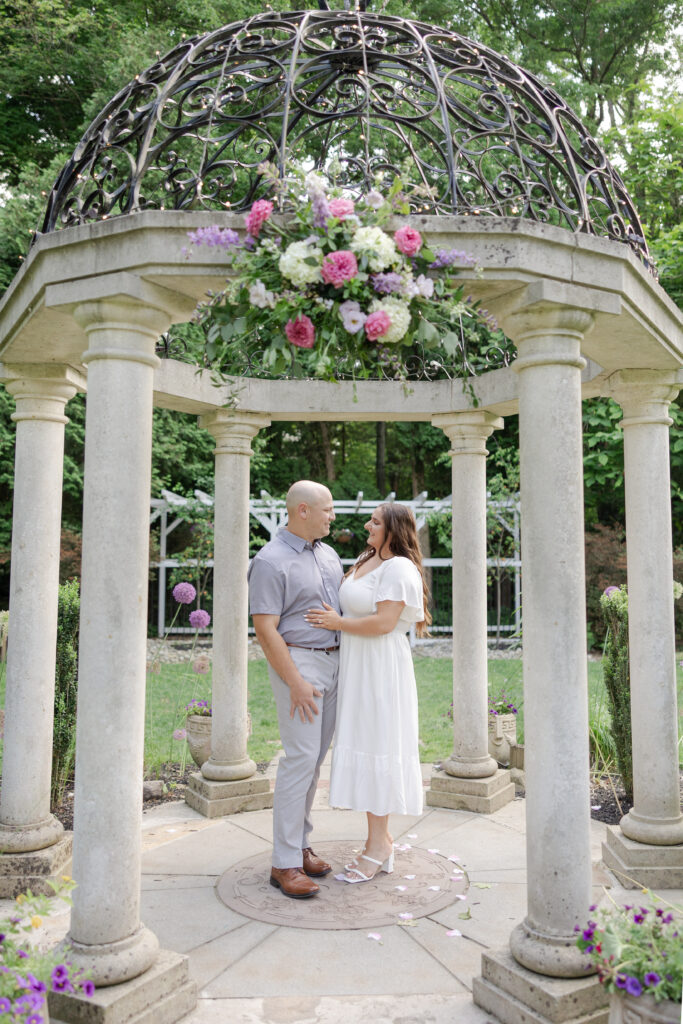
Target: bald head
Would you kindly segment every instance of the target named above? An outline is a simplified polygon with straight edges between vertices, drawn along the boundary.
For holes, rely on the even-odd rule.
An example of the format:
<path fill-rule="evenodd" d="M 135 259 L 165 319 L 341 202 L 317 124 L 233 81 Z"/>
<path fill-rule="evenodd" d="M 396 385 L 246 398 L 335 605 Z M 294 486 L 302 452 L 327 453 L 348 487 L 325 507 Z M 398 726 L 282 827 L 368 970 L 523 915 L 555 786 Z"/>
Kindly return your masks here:
<path fill-rule="evenodd" d="M 311 542 L 329 535 L 330 523 L 334 521 L 333 498 L 328 488 L 314 481 L 300 480 L 291 485 L 287 493 L 286 502 L 288 517 L 287 527 L 290 532 Z"/>

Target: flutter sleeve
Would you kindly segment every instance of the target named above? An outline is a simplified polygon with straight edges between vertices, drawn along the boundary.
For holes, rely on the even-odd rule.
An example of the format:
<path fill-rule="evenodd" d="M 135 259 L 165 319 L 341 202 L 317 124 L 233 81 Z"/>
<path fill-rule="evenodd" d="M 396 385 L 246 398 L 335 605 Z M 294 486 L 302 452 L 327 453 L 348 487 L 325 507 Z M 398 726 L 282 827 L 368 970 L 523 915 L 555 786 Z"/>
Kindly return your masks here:
<path fill-rule="evenodd" d="M 374 597 L 375 604 L 384 601 L 402 601 L 405 605 L 400 617 L 402 621 L 413 623 L 420 622 L 424 620 L 422 582 L 418 568 L 407 558 L 398 556 L 393 558 L 385 564 L 378 574 L 379 578 Z"/>

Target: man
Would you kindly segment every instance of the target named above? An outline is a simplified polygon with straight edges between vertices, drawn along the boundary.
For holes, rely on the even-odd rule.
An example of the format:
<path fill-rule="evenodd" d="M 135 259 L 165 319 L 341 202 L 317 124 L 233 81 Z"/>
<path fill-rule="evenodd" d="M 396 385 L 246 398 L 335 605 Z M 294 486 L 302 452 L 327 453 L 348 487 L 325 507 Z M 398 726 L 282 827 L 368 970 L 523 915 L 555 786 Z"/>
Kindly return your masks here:
<path fill-rule="evenodd" d="M 281 739 L 286 753 L 278 765 L 274 797 L 274 841 L 270 883 L 291 898 L 309 898 L 321 891 L 313 879 L 328 874 L 332 867 L 314 854 L 308 842 L 312 830 L 311 811 L 321 765 L 332 739 L 335 724 L 339 659 L 339 635 L 308 624 L 303 616 L 310 607 L 322 607 L 323 600 L 339 612 L 338 592 L 343 575 L 341 561 L 332 548 L 322 542 L 335 518 L 332 495 L 325 486 L 306 480 L 293 483 L 287 495 L 288 524 L 258 552 L 249 567 L 250 608 L 256 634 L 269 664 L 269 676 L 276 702 Z"/>

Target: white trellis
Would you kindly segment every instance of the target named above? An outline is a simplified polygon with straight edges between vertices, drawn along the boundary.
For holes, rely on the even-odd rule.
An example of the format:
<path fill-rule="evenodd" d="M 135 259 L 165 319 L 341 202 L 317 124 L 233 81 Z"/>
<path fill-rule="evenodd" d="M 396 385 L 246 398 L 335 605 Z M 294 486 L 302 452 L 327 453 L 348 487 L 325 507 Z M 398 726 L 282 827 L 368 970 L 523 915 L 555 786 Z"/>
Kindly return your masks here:
<path fill-rule="evenodd" d="M 197 488 L 192 499 L 164 489 L 161 498 L 151 499 L 150 525 L 159 519 L 159 560 L 151 562 L 151 567 L 158 570 L 157 591 L 158 595 L 157 624 L 158 635 L 163 636 L 166 631 L 166 606 L 168 571 L 180 567 L 197 565 L 197 559 L 182 560 L 168 557 L 168 537 L 185 519 L 181 510 L 198 503 L 207 507 L 213 507 L 213 497 Z M 488 633 L 504 632 L 519 636 L 521 631 L 521 567 L 520 544 L 520 498 L 516 495 L 507 499 L 488 499 L 488 510 L 513 538 L 513 556 L 504 558 L 487 558 L 487 568 L 508 570 L 513 578 L 514 596 L 514 624 L 488 625 Z M 249 498 L 249 514 L 268 532 L 271 540 L 287 520 L 285 499 L 274 498 L 266 490 L 261 490 L 259 498 Z M 401 504 L 411 508 L 416 518 L 418 531 L 426 525 L 430 514 L 452 509 L 452 497 L 429 499 L 427 490 L 412 499 L 401 499 Z M 354 499 L 335 499 L 334 506 L 336 515 L 370 515 L 377 504 L 377 500 L 365 498 L 360 490 Z M 452 558 L 429 558 L 423 561 L 427 568 L 452 570 Z M 432 626 L 431 632 L 451 633 L 451 626 Z M 195 632 L 191 627 L 173 626 L 173 633 Z M 385 503 L 396 501 L 396 494 L 392 491 L 384 499 Z M 343 565 L 351 565 L 354 558 L 342 558 Z M 213 568 L 213 559 L 207 559 L 203 564 Z M 414 628 L 410 637 L 415 642 Z"/>

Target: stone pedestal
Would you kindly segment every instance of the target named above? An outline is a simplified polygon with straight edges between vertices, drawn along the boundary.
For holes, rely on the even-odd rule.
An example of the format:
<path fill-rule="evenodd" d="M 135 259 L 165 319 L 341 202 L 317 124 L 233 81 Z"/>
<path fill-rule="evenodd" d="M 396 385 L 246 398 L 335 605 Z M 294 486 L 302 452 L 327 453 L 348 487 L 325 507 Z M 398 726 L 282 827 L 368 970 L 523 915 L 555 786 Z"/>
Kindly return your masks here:
<path fill-rule="evenodd" d="M 608 1024 L 608 995 L 596 977 L 569 980 L 545 977 L 519 965 L 508 950 L 495 951 L 482 954 L 482 976 L 473 979 L 473 998 L 475 1003 L 491 1014 L 502 1024 Z"/>
<path fill-rule="evenodd" d="M 273 794 L 271 790 L 269 780 L 261 777 L 252 777 L 246 780 L 222 782 L 209 780 L 199 773 L 193 773 L 189 779 L 185 797 L 186 803 L 195 810 L 209 818 L 213 818 L 245 811 L 269 808 L 273 807 Z"/>
<path fill-rule="evenodd" d="M 202 776 L 209 781 L 223 784 L 248 779 L 256 772 L 256 764 L 247 756 L 248 721 L 247 710 L 248 626 L 248 601 L 247 578 L 249 541 L 249 460 L 252 454 L 251 440 L 270 420 L 253 414 L 239 414 L 229 410 L 221 410 L 201 418 L 200 422 L 216 439 L 215 458 L 213 613 L 213 658 L 211 755 L 201 769 Z M 187 803 L 211 817 L 246 808 L 230 804 L 248 794 L 235 790 L 228 796 L 229 788 L 209 786 L 187 792 Z M 216 808 L 209 808 L 213 800 L 217 801 Z"/>
<path fill-rule="evenodd" d="M 64 441 L 65 404 L 84 384 L 83 378 L 69 367 L 37 365 L 29 366 L 2 366 L 0 373 L 15 401 L 16 443 L 10 597 L 10 611 L 0 811 L 0 851 L 6 856 L 48 849 L 63 838 L 63 826 L 50 812 L 54 693 Z M 13 857 L 11 865 L 0 865 L 0 870 L 10 889 L 22 888 L 19 872 L 25 864 L 28 876 L 49 875 L 54 864 L 65 858 L 48 854 L 44 859 Z"/>
<path fill-rule="evenodd" d="M 98 989 L 91 999 L 65 993 L 49 993 L 50 1024 L 174 1024 L 194 1009 L 197 1000 L 196 985 L 189 975 L 188 956 L 161 949 L 153 966 L 141 976 L 113 987 Z"/>
<path fill-rule="evenodd" d="M 602 846 L 603 863 L 617 877 L 617 881 L 625 888 L 676 889 L 683 889 L 683 844 L 672 846 L 645 844 L 629 839 L 617 826 L 608 826 L 606 842 Z"/>
<path fill-rule="evenodd" d="M 609 377 L 609 392 L 623 409 L 627 563 L 629 618 L 629 660 L 632 724 L 634 806 L 619 824 L 626 838 L 645 845 L 672 846 L 683 844 L 683 820 L 680 799 L 674 612 L 672 582 L 672 544 L 669 454 L 669 405 L 680 387 L 666 371 L 623 370 Z M 644 852 L 641 864 L 644 870 L 651 866 L 649 856 Z M 636 867 L 634 856 L 629 855 L 632 867 Z M 680 852 L 672 858 L 680 864 Z"/>
<path fill-rule="evenodd" d="M 50 883 L 60 883 L 62 876 L 71 874 L 72 843 L 72 832 L 62 832 L 60 838 L 50 846 L 38 851 L 11 854 L 7 853 L 0 857 L 0 898 L 12 899 L 29 889 L 35 895 L 52 895 L 54 890 Z"/>
<path fill-rule="evenodd" d="M 426 793 L 426 802 L 428 806 L 443 807 L 486 814 L 491 814 L 503 807 L 515 797 L 515 787 L 511 779 L 510 771 L 498 769 L 495 774 L 484 779 L 468 779 L 456 778 L 443 770 L 435 771 L 432 775 L 430 785 Z"/>

